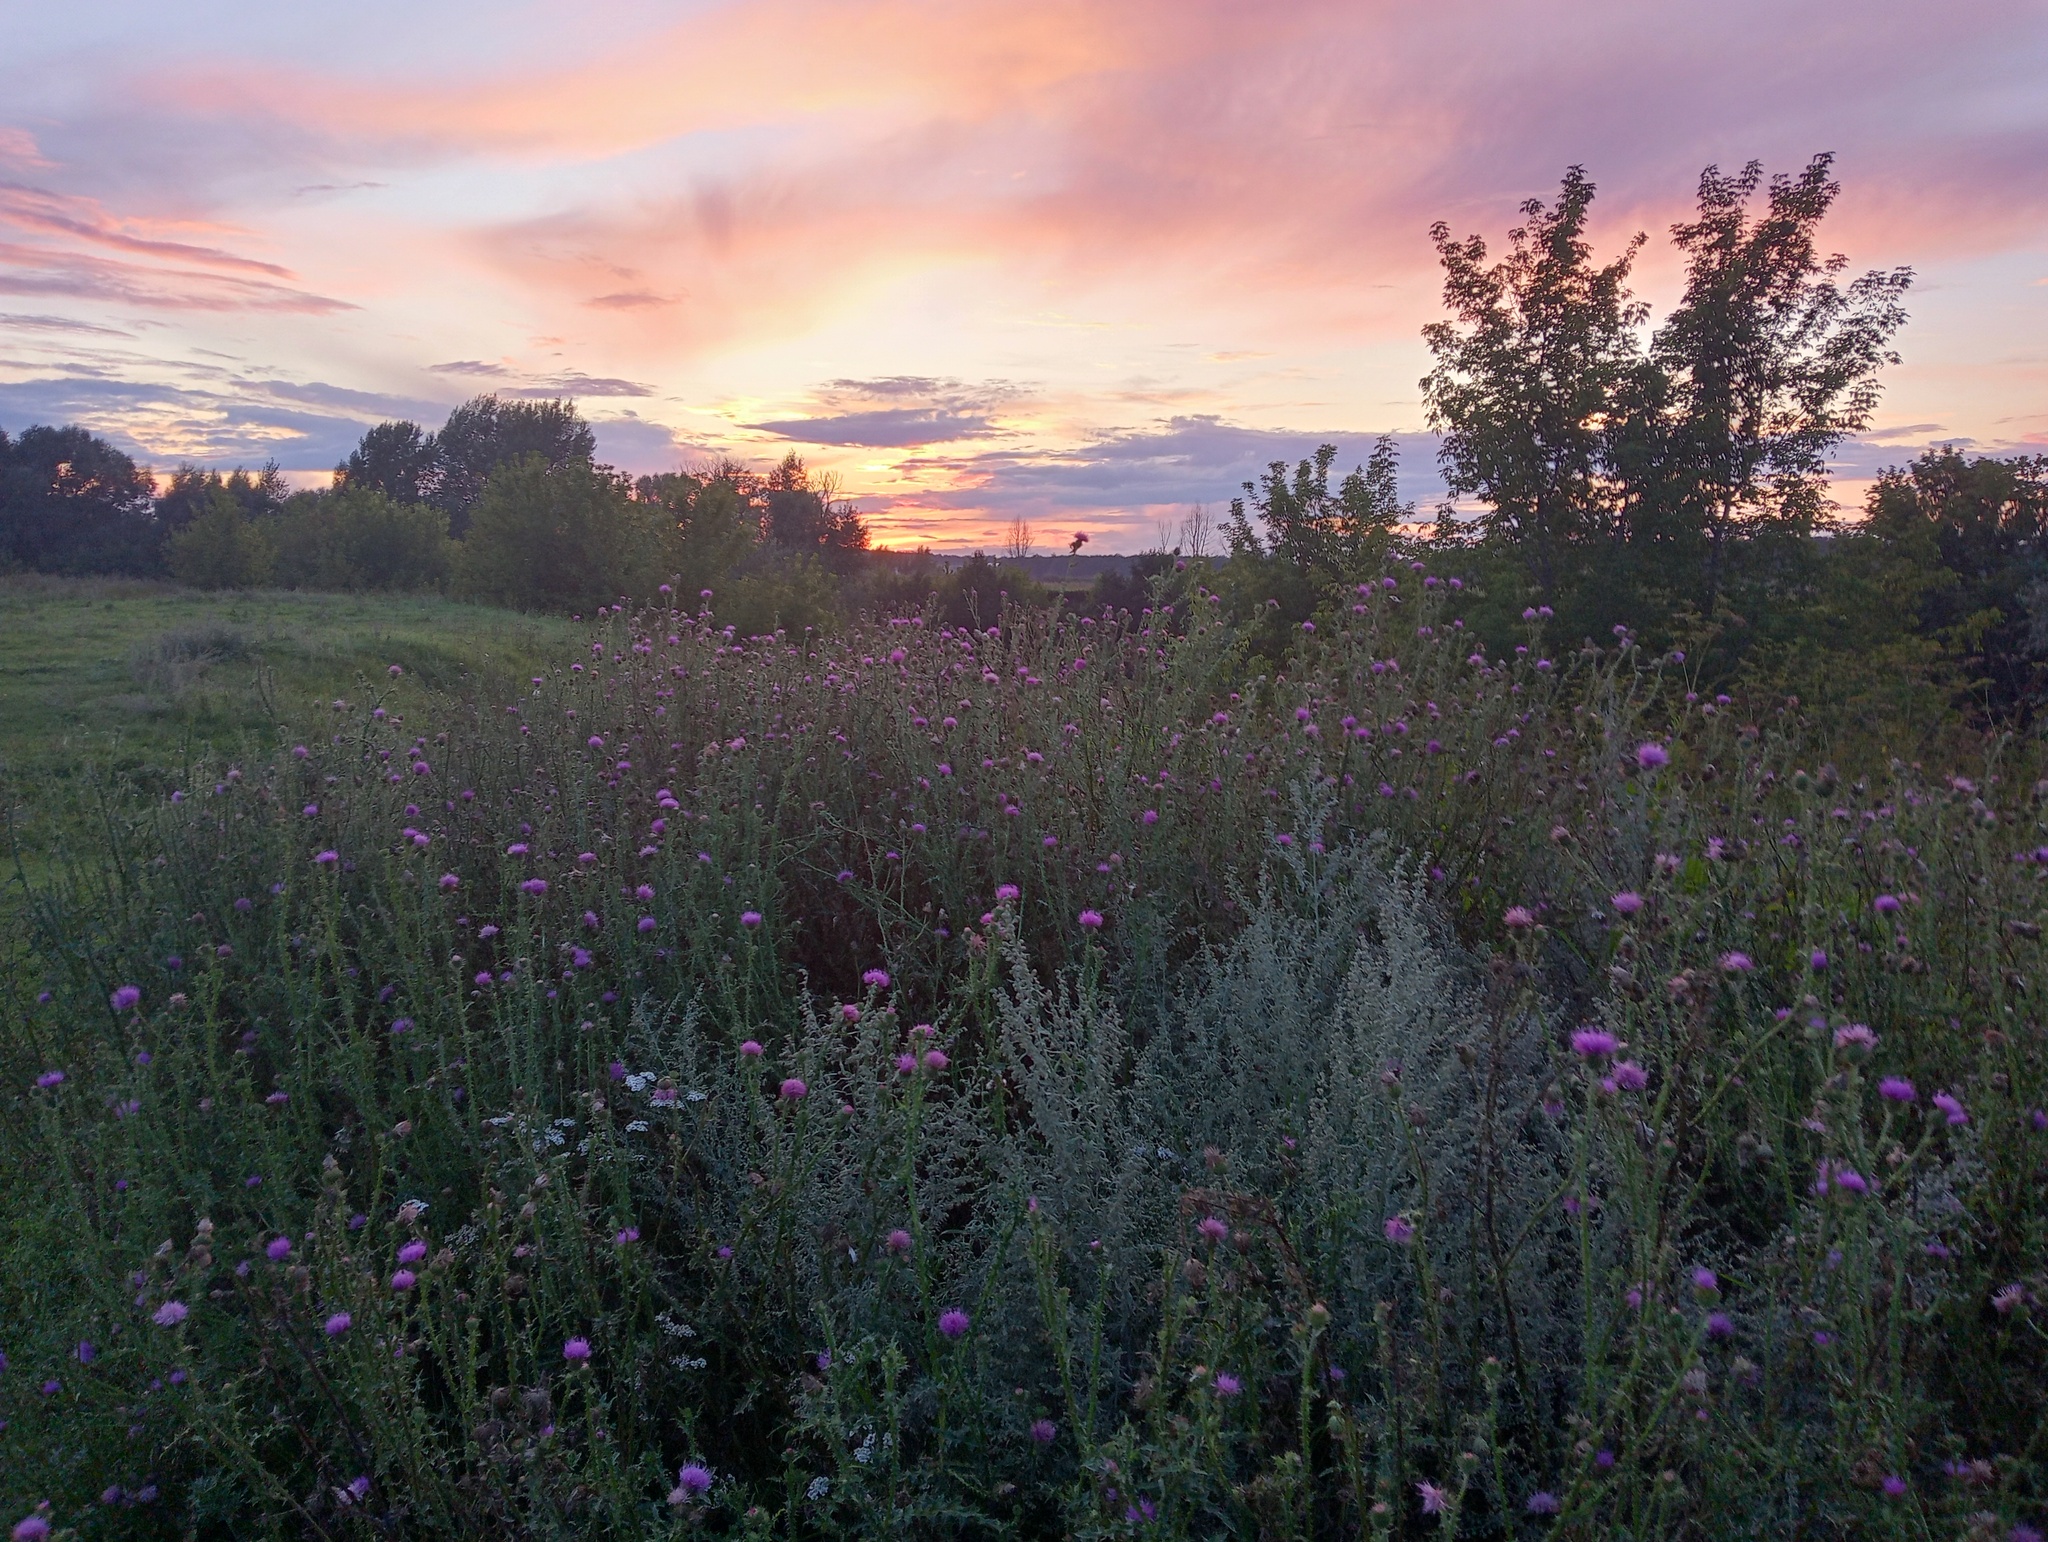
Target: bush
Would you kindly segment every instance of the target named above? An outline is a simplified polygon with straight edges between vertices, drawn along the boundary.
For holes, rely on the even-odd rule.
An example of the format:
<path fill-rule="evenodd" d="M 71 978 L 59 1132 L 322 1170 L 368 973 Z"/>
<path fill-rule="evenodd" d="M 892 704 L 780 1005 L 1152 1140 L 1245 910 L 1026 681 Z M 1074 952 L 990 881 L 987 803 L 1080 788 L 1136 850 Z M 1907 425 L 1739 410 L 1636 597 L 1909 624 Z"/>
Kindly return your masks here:
<path fill-rule="evenodd" d="M 276 579 L 287 587 L 334 591 L 379 590 L 440 590 L 447 586 L 455 551 L 448 537 L 448 515 L 427 505 L 396 503 L 380 492 L 345 485 L 327 494 L 297 494 L 287 501 L 275 525 Z"/>
<path fill-rule="evenodd" d="M 202 771 L 168 802 L 104 810 L 74 872 L 36 889 L 32 959 L 0 1046 L 10 1198 L 0 1209 L 9 1501 L 79 1523 L 247 1533 L 1237 1536 L 2006 1536 L 2043 1507 L 2048 1089 L 2036 989 L 2047 821 L 2031 775 L 2012 762 L 1851 782 L 1808 758 L 1791 704 L 1692 701 L 1682 659 L 1616 646 L 1489 656 L 1467 638 L 1452 586 L 1402 567 L 1303 638 L 1284 678 L 1233 678 L 1248 639 L 1203 595 L 1132 618 L 1010 612 L 967 628 L 899 613 L 811 649 L 670 609 L 607 619 L 582 657 L 509 700 L 463 706 L 381 678 L 276 756 Z"/>
<path fill-rule="evenodd" d="M 579 459 L 553 468 L 537 456 L 528 456 L 496 469 L 469 515 L 469 527 L 455 562 L 456 589 L 463 596 L 522 609 L 591 612 L 624 596 L 651 597 L 661 574 L 663 528 L 651 510 L 634 502 L 625 483 L 610 472 Z"/>
<path fill-rule="evenodd" d="M 275 565 L 275 546 L 266 520 L 251 519 L 229 493 L 217 487 L 206 493 L 188 523 L 165 543 L 168 570 L 175 580 L 190 587 L 209 589 L 257 587 L 269 581 Z"/>

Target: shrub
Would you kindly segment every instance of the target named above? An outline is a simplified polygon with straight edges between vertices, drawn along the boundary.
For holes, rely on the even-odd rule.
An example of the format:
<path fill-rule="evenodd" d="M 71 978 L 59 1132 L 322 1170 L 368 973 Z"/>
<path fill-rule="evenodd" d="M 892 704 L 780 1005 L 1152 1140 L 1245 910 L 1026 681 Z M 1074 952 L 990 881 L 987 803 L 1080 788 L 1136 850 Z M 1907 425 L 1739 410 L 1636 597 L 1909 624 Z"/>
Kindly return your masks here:
<path fill-rule="evenodd" d="M 229 492 L 217 487 L 205 492 L 188 523 L 166 542 L 166 563 L 172 578 L 191 587 L 210 589 L 256 587 L 269 581 L 275 565 L 275 547 L 267 521 L 250 518 Z"/>
<path fill-rule="evenodd" d="M 451 571 L 454 549 L 448 538 L 448 515 L 423 503 L 396 503 L 379 491 L 344 485 L 326 494 L 298 494 L 287 501 L 275 525 L 276 579 L 288 587 L 335 591 L 372 590 L 438 590 L 446 587 Z"/>
<path fill-rule="evenodd" d="M 455 586 L 463 596 L 525 609 L 572 610 L 588 614 L 622 596 L 651 596 L 660 575 L 661 530 L 652 514 L 629 498 L 627 486 L 612 473 L 580 460 L 553 467 L 534 455 L 496 469 L 469 514 L 469 526 L 455 563 Z"/>

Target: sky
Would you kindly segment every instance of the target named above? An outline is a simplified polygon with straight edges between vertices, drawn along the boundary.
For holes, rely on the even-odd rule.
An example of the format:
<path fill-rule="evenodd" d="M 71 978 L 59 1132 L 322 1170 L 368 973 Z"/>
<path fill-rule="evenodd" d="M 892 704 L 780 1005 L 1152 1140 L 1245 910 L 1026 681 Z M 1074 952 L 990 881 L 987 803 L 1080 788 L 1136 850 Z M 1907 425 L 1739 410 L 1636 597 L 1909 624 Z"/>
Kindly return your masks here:
<path fill-rule="evenodd" d="M 1872 430 L 1842 448 L 1836 496 L 1852 508 L 1871 475 L 1938 442 L 1986 453 L 2048 452 L 2048 7 L 2035 0 L 1718 0 L 1435 0 L 1006 0 L 353 0 L 349 6 L 78 0 L 11 8 L 0 58 L 0 428 L 81 422 L 156 467 L 277 463 L 303 485 L 320 484 L 371 422 L 405 416 L 432 426 L 473 394 L 572 395 L 596 429 L 601 457 L 636 474 L 730 457 L 765 466 L 793 450 L 855 497 L 881 542 L 966 550 L 1028 520 L 1042 550 L 1089 531 L 1093 550 L 1144 550 L 1199 509 L 1215 519 L 1244 479 L 1331 441 L 1349 467 L 1385 432 L 1400 444 L 1402 493 L 1428 512 L 1444 494 L 1417 384 L 1429 365 L 1419 328 L 1442 313 L 1431 222 L 1501 243 L 1523 199 L 1549 196 L 1573 163 L 1597 183 L 1593 239 L 1601 256 L 1649 231 L 1635 287 L 1659 311 L 1678 289 L 1667 236 L 1708 164 L 1789 172 L 1830 151 L 1844 190 L 1822 234 L 1857 270 L 1912 266 L 1911 315 Z"/>

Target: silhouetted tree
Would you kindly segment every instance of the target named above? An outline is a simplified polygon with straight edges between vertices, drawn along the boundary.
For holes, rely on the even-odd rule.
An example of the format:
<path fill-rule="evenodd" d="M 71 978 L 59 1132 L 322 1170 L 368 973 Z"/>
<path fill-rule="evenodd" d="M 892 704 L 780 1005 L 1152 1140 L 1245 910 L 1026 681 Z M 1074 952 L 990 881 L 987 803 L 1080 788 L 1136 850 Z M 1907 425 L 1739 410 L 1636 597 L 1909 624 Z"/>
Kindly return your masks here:
<path fill-rule="evenodd" d="M 451 533 L 459 538 L 466 532 L 471 512 L 493 474 L 500 468 L 528 456 L 537 456 L 548 469 L 559 470 L 575 462 L 591 462 L 595 453 L 594 434 L 569 400 L 507 401 L 484 394 L 453 410 L 435 439 L 436 472 L 430 500 L 449 514 Z"/>
<path fill-rule="evenodd" d="M 383 422 L 366 431 L 358 446 L 335 471 L 335 485 L 377 492 L 401 505 L 429 501 L 438 488 L 440 477 L 440 453 L 437 438 L 414 423 L 402 420 Z"/>
<path fill-rule="evenodd" d="M 147 573 L 157 569 L 160 558 L 150 476 L 123 453 L 83 428 L 33 425 L 13 439 L 0 430 L 0 565 L 57 573 Z"/>

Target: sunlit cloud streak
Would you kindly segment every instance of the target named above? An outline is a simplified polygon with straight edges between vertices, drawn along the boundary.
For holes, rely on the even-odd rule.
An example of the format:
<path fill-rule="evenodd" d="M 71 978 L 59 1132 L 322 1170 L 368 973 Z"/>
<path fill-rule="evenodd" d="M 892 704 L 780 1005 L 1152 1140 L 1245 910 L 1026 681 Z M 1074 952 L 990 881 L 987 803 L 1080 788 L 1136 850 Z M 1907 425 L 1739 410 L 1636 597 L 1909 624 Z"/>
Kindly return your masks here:
<path fill-rule="evenodd" d="M 154 455 L 275 456 L 317 469 L 389 400 L 432 420 L 466 394 L 575 395 L 598 424 L 600 448 L 634 470 L 723 452 L 764 463 L 794 448 L 841 478 L 888 530 L 973 533 L 1019 509 L 1147 528 L 1162 507 L 1228 500 L 1267 436 L 1304 454 L 1326 436 L 1361 457 L 1381 430 L 1402 435 L 1404 494 L 1426 504 L 1440 492 L 1421 414 L 1419 325 L 1438 314 L 1430 221 L 1500 240 L 1520 203 L 1581 162 L 1597 180 L 1596 246 L 1650 230 L 1639 286 L 1667 304 L 1678 278 L 1661 240 L 1706 163 L 1789 171 L 1831 149 L 1847 189 L 1825 235 L 1860 267 L 1915 263 L 1924 273 L 1875 441 L 1905 453 L 1906 424 L 1992 450 L 2048 438 L 2048 16 L 2023 0 L 1960 0 L 1931 28 L 1923 3 L 1739 3 L 1687 9 L 1594 3 L 1157 0 L 712 0 L 683 10 L 608 0 L 586 7 L 498 15 L 479 47 L 479 10 L 452 2 L 408 7 L 405 56 L 285 11 L 129 12 L 130 43 L 97 44 L 89 73 L 49 17 L 0 72 L 0 296 L 23 296 L 0 375 L 0 424 L 71 400 Z M 98 398 L 61 344 L 134 337 L 131 354 L 93 361 Z M 246 361 L 236 384 L 187 372 L 203 348 Z"/>

